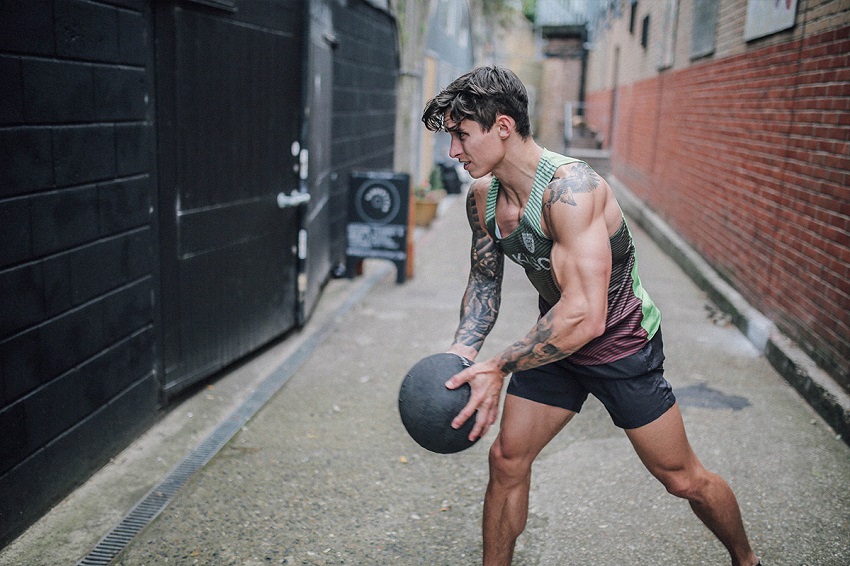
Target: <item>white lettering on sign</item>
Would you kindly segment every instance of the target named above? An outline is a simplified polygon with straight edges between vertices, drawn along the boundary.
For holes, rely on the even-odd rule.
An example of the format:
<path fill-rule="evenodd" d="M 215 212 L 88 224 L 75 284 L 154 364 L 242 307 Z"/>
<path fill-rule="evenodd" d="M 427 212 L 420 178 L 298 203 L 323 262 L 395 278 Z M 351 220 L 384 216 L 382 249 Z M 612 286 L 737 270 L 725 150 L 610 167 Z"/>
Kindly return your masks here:
<path fill-rule="evenodd" d="M 385 253 L 380 256 L 389 259 L 404 259 L 407 252 L 401 249 L 405 244 L 406 226 L 398 225 L 374 225 L 362 223 L 350 223 L 347 228 L 348 242 L 347 254 L 355 256 L 375 256 L 375 250 L 386 250 L 392 257 Z"/>

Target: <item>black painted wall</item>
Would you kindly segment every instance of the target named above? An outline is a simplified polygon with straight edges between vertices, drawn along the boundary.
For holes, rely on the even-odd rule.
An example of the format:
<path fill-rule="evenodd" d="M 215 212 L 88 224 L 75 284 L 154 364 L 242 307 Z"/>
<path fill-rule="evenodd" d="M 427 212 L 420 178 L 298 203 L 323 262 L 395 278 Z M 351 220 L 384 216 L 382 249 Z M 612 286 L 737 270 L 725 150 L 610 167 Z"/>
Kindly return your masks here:
<path fill-rule="evenodd" d="M 333 178 L 332 185 L 332 198 L 337 205 L 331 213 L 334 259 L 339 262 L 345 261 L 345 227 L 347 220 L 347 196 L 351 169 L 393 169 L 394 135 L 396 108 L 396 87 L 399 65 L 395 19 L 364 1 L 353 1 L 344 6 L 334 2 L 334 31 L 338 44 L 334 50 L 333 69 L 334 79 L 332 128 L 333 132 L 332 155 Z"/>
<path fill-rule="evenodd" d="M 155 279 L 153 206 L 155 180 L 153 175 L 150 41 L 147 3 L 139 1 L 0 0 L 0 309 L 0 543 L 4 542 L 101 465 L 156 416 L 159 391 L 155 369 L 154 307 Z"/>
<path fill-rule="evenodd" d="M 0 546 L 5 545 L 153 423 L 163 403 L 163 333 L 161 305 L 164 283 L 160 258 L 159 194 L 156 151 L 155 74 L 153 0 L 0 0 Z M 314 7 L 318 1 L 332 11 L 332 65 L 325 83 L 332 86 L 332 103 L 322 96 L 313 112 L 332 116 L 322 140 L 332 155 L 320 168 L 321 179 L 309 179 L 310 187 L 330 183 L 327 209 L 315 224 L 331 224 L 322 249 L 313 250 L 327 270 L 345 261 L 348 177 L 352 168 L 391 169 L 393 160 L 396 85 L 398 58 L 394 18 L 363 0 L 303 0 Z M 326 278 L 317 266 L 315 280 Z"/>

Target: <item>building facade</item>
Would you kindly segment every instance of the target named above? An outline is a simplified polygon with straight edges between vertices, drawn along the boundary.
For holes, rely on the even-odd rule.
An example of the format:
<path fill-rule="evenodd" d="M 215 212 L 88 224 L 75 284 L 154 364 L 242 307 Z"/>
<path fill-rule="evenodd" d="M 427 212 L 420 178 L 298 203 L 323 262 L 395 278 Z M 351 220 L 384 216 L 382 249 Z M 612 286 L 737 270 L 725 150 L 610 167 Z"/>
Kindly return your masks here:
<path fill-rule="evenodd" d="M 759 0 L 613 0 L 592 26 L 587 81 L 587 118 L 600 143 L 611 150 L 613 173 L 705 258 L 717 272 L 844 388 L 850 390 L 850 158 L 850 13 L 842 0 L 764 2 Z"/>

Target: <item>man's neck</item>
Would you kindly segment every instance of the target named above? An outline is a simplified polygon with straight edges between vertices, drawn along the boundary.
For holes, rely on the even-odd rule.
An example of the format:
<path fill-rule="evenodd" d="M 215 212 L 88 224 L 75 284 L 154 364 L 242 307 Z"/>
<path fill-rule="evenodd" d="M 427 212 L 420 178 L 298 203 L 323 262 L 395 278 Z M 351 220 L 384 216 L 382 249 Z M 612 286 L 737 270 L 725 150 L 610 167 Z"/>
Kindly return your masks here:
<path fill-rule="evenodd" d="M 526 140 L 517 139 L 508 141 L 509 145 L 503 159 L 493 171 L 493 175 L 497 177 L 504 192 L 504 197 L 522 207 L 530 195 L 537 168 L 543 149 L 529 136 Z"/>

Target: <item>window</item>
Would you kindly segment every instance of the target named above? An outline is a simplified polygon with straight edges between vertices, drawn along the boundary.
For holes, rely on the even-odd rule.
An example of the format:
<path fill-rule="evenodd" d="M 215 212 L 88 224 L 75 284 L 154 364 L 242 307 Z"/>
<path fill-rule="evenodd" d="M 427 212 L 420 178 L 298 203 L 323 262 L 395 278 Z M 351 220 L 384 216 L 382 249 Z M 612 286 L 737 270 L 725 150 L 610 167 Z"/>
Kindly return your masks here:
<path fill-rule="evenodd" d="M 629 26 L 629 30 L 630 34 L 634 34 L 635 25 L 637 13 L 637 4 L 638 4 L 637 0 L 632 0 L 631 5 L 630 17 Z"/>
<path fill-rule="evenodd" d="M 718 0 L 694 0 L 691 53 L 691 58 L 694 59 L 708 55 L 714 52 L 715 46 L 715 37 L 717 21 L 717 16 Z"/>
<path fill-rule="evenodd" d="M 646 49 L 648 45 L 649 39 L 649 33 L 650 17 L 648 13 L 642 20 L 641 44 L 644 49 Z"/>
<path fill-rule="evenodd" d="M 675 51 L 677 21 L 678 9 L 678 0 L 664 0 L 665 2 L 661 23 L 658 66 L 659 71 L 673 66 Z"/>

